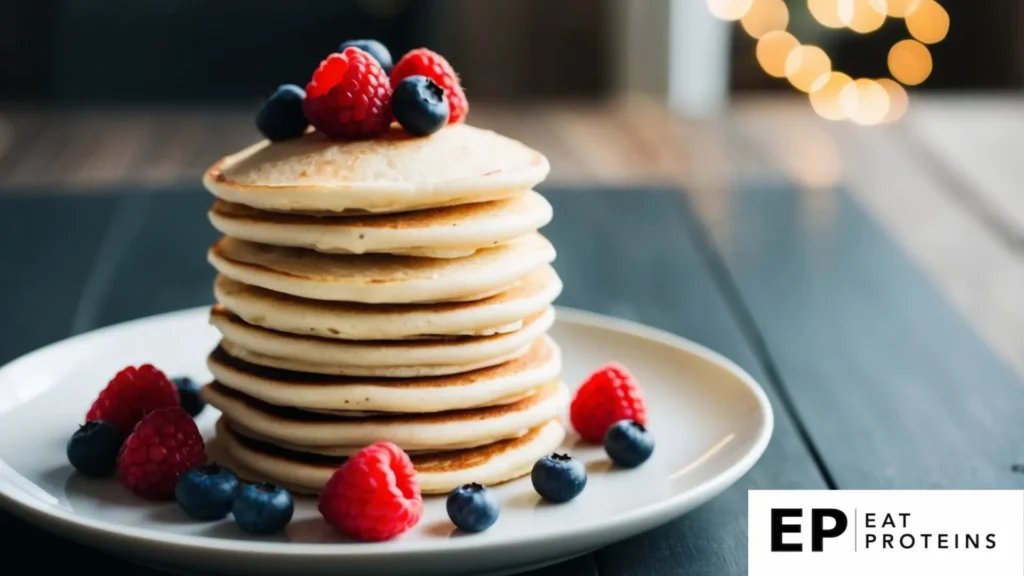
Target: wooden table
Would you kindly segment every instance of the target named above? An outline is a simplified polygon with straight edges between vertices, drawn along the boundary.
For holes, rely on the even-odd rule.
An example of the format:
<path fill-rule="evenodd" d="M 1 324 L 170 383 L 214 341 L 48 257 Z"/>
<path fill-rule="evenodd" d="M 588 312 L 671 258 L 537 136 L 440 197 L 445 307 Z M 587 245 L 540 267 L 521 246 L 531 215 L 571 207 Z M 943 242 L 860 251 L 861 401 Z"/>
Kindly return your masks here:
<path fill-rule="evenodd" d="M 567 282 L 561 303 L 643 321 L 704 343 L 740 363 L 765 387 L 776 410 L 776 432 L 765 456 L 737 486 L 692 514 L 652 532 L 547 570 L 551 574 L 745 574 L 746 490 L 760 488 L 1024 488 L 1014 464 L 1024 460 L 1024 386 L 1024 198 L 1014 192 L 1020 164 L 1016 137 L 1024 126 L 1024 106 L 1018 96 L 915 97 L 904 122 L 872 129 L 828 123 L 811 115 L 805 102 L 788 99 L 739 101 L 727 117 L 703 122 L 673 118 L 647 101 L 529 107 L 475 106 L 472 122 L 515 136 L 546 152 L 555 168 L 544 188 L 555 207 L 556 221 L 546 230 L 561 254 L 556 266 Z M 210 199 L 198 189 L 198 175 L 212 160 L 255 139 L 250 110 L 61 112 L 7 109 L 0 112 L 0 230 L 8 256 L 0 262 L 0 315 L 11 329 L 0 331 L 0 362 L 64 336 L 139 316 L 208 302 L 211 272 L 201 255 L 214 233 L 198 223 Z M 37 544 L 60 547 L 62 558 L 122 570 L 127 565 L 0 516 L 0 530 L 13 551 Z"/>

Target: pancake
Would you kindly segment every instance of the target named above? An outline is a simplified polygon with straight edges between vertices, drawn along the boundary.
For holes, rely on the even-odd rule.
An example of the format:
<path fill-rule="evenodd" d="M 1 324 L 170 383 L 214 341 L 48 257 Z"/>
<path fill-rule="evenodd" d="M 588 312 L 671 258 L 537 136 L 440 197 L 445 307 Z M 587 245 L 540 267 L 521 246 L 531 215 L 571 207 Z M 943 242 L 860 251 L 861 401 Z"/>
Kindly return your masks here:
<path fill-rule="evenodd" d="M 320 300 L 381 304 L 387 303 L 400 304 L 475 300 L 499 293 L 532 272 L 552 263 L 556 255 L 552 244 L 538 233 L 531 233 L 494 248 L 480 250 L 465 258 L 439 259 L 389 255 L 347 255 L 325 254 L 310 250 L 253 243 L 229 237 L 220 238 L 208 251 L 208 260 L 219 273 L 241 283 L 299 297 Z"/>
<path fill-rule="evenodd" d="M 204 386 L 200 392 L 203 399 L 231 420 L 265 438 L 294 445 L 316 447 L 361 446 L 377 441 L 390 441 L 406 450 L 441 450 L 477 446 L 521 435 L 524 431 L 563 414 L 568 404 L 569 395 L 566 387 L 557 379 L 540 386 L 535 394 L 512 404 L 483 408 L 427 414 L 402 414 L 351 418 L 271 405 L 244 395 L 216 382 Z"/>
<path fill-rule="evenodd" d="M 262 141 L 216 162 L 203 175 L 204 186 L 219 199 L 265 210 L 358 213 L 387 213 L 479 202 L 508 197 L 529 189 L 544 180 L 550 171 L 549 162 L 543 155 L 517 141 L 490 131 L 460 123 L 448 126 L 428 137 L 413 137 L 396 126 L 382 136 L 364 140 L 333 140 L 314 130 L 299 138 L 275 143 Z"/>
<path fill-rule="evenodd" d="M 565 437 L 565 428 L 556 420 L 551 420 L 529 431 L 520 437 L 470 449 L 411 456 L 421 491 L 425 495 L 446 494 L 457 487 L 472 482 L 492 486 L 528 475 L 536 461 L 558 449 Z M 317 494 L 332 475 L 344 462 L 346 458 L 317 455 L 285 449 L 247 437 L 234 431 L 224 418 L 217 423 L 217 435 L 208 444 L 208 451 L 214 460 L 233 470 L 245 480 L 274 482 L 298 494 Z"/>
<path fill-rule="evenodd" d="M 369 340 L 353 341 L 304 336 L 270 330 L 248 324 L 218 303 L 211 308 L 210 322 L 226 339 L 257 353 L 312 363 L 368 368 L 460 366 L 492 361 L 528 346 L 547 331 L 554 323 L 555 311 L 550 306 L 542 312 L 525 319 L 522 329 L 512 332 L 481 337 L 453 337 L 445 339 L 385 341 Z"/>
<path fill-rule="evenodd" d="M 552 215 L 551 205 L 537 192 L 529 191 L 508 199 L 389 215 L 329 217 L 261 211 L 244 205 L 217 201 L 209 212 L 209 218 L 214 227 L 225 235 L 244 240 L 271 245 L 305 248 L 328 253 L 355 254 L 381 253 L 441 258 L 456 258 L 470 255 L 480 248 L 492 247 L 537 230 L 550 222 Z"/>
<path fill-rule="evenodd" d="M 319 364 L 261 354 L 249 350 L 223 338 L 218 345 L 235 357 L 260 366 L 314 374 L 348 376 L 362 376 L 386 378 L 415 378 L 458 374 L 498 365 L 518 358 L 528 353 L 529 345 L 525 346 L 508 354 L 485 361 L 464 365 L 408 366 L 378 367 L 350 366 L 331 364 Z"/>
<path fill-rule="evenodd" d="M 412 379 L 342 377 L 275 369 L 257 365 L 235 358 L 222 348 L 215 349 L 208 358 L 207 365 L 212 375 L 220 384 L 262 401 L 278 406 L 327 410 L 373 412 L 428 413 L 501 404 L 504 399 L 521 394 L 557 377 L 562 367 L 561 351 L 555 342 L 546 335 L 534 341 L 524 356 L 496 366 L 455 375 Z"/>
<path fill-rule="evenodd" d="M 529 274 L 506 291 L 494 296 L 473 302 L 454 303 L 394 305 L 373 305 L 303 299 L 240 283 L 222 275 L 217 277 L 214 289 L 216 301 L 249 324 L 277 331 L 333 339 L 358 340 L 395 340 L 450 336 L 485 336 L 516 331 L 523 327 L 523 319 L 544 311 L 561 293 L 562 283 L 552 267 L 546 266 Z"/>

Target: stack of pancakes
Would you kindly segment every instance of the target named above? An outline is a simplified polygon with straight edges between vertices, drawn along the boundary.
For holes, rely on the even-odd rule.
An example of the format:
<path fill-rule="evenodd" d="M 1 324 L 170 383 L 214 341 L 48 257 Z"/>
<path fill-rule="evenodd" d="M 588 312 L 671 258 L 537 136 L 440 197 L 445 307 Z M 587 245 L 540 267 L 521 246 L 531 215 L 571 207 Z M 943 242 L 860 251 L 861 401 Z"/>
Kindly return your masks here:
<path fill-rule="evenodd" d="M 547 333 L 554 320 L 553 302 L 563 287 L 552 266 L 556 250 L 538 231 L 552 219 L 551 205 L 531 188 L 548 176 L 549 162 L 535 150 L 492 132 L 457 123 L 423 139 L 395 129 L 380 138 L 364 141 L 332 141 L 314 131 L 296 140 L 260 143 L 216 163 L 205 173 L 204 184 L 217 198 L 208 216 L 224 236 L 209 249 L 208 260 L 218 272 L 210 320 L 223 337 L 207 361 L 214 380 L 202 389 L 203 398 L 222 413 L 211 453 L 246 477 L 272 481 L 299 492 L 316 493 L 348 455 L 375 441 L 391 441 L 411 454 L 423 493 L 444 493 L 464 483 L 496 484 L 527 474 L 536 460 L 558 447 L 565 433 L 559 420 L 570 399 L 560 379 L 561 351 Z"/>

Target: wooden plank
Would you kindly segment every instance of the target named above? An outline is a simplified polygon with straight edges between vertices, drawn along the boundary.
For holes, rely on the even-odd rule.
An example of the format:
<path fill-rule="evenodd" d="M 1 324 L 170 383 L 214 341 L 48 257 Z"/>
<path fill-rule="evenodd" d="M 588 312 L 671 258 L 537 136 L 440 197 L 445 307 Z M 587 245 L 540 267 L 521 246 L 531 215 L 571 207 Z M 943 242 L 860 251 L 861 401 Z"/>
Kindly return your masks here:
<path fill-rule="evenodd" d="M 20 195 L 11 197 L 0 197 L 0 241 L 5 247 L 4 256 L 0 261 L 0 313 L 5 328 L 0 331 L 0 365 L 38 347 L 70 335 L 74 318 L 80 305 L 80 295 L 92 274 L 97 254 L 104 242 L 107 226 L 119 203 L 112 197 L 89 199 L 75 197 L 38 197 Z"/>
<path fill-rule="evenodd" d="M 902 126 L 866 128 L 822 121 L 808 112 L 802 104 L 788 99 L 772 102 L 760 100 L 739 105 L 734 116 L 726 123 L 727 128 L 749 142 L 752 151 L 768 169 L 765 173 L 736 180 L 785 178 L 801 183 L 807 203 L 822 218 L 832 200 L 832 186 L 840 182 L 889 232 L 995 350 L 1024 376 L 1024 309 L 1018 304 L 1024 289 L 1024 260 L 978 216 L 965 208 L 959 196 L 948 189 L 948 182 L 909 152 Z M 808 172 L 808 164 L 834 167 L 827 171 Z M 719 219 L 712 227 L 727 225 L 728 219 Z"/>
<path fill-rule="evenodd" d="M 186 189 L 170 189 L 145 196 L 147 202 L 131 219 L 124 222 L 122 236 L 124 240 L 119 251 L 110 253 L 103 264 L 110 272 L 101 291 L 102 297 L 95 300 L 95 309 L 88 313 L 92 319 L 87 327 L 91 329 L 158 313 L 213 303 L 213 270 L 206 260 L 206 250 L 219 235 L 208 221 L 206 213 L 214 198 L 204 191 L 190 187 Z"/>
<path fill-rule="evenodd" d="M 729 227 L 714 232 L 729 273 L 725 285 L 734 285 L 738 297 L 745 303 L 800 418 L 837 485 L 842 488 L 1022 488 L 1024 479 L 1010 470 L 1019 457 L 1024 434 L 1018 419 L 1024 407 L 1024 386 L 1014 371 L 983 342 L 898 246 L 845 191 L 830 191 L 826 210 L 815 209 L 806 191 L 787 184 L 751 183 L 738 189 Z"/>
<path fill-rule="evenodd" d="M 922 160 L 934 172 L 963 193 L 961 200 L 965 207 L 990 223 L 1018 253 L 1024 255 L 1024 195 L 1020 194 L 1020 184 L 1024 178 L 1024 165 L 1019 161 L 1020 135 L 1024 130 L 1024 106 L 1018 96 L 959 96 L 936 101 L 923 100 L 910 108 L 904 125 Z"/>

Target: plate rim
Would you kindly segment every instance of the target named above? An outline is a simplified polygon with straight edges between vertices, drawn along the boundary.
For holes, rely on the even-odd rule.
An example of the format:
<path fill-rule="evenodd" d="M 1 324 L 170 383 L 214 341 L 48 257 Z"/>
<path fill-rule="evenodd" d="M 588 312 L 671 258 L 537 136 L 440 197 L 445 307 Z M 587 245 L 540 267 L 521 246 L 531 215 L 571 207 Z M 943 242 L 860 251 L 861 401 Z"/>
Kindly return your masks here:
<path fill-rule="evenodd" d="M 718 365 L 738 378 L 756 401 L 763 420 L 755 439 L 745 454 L 721 473 L 681 494 L 634 509 L 614 517 L 565 531 L 556 528 L 528 534 L 514 540 L 482 543 L 471 539 L 460 539 L 443 550 L 445 554 L 471 553 L 485 550 L 498 552 L 544 542 L 554 538 L 576 540 L 593 539 L 620 526 L 631 526 L 653 517 L 659 524 L 672 519 L 694 502 L 699 505 L 723 491 L 740 479 L 760 460 L 771 440 L 775 423 L 773 408 L 762 386 L 742 367 L 713 349 L 668 331 L 638 322 L 571 307 L 556 305 L 556 323 L 566 322 L 589 328 L 623 333 L 656 343 L 680 349 Z M 73 510 L 47 506 L 15 483 L 10 476 L 23 477 L 12 467 L 0 458 L 0 507 L 42 528 L 66 535 L 105 539 L 134 545 L 136 550 L 147 548 L 184 548 L 210 554 L 239 554 L 281 557 L 313 556 L 323 558 L 363 558 L 386 553 L 395 556 L 431 555 L 438 552 L 422 541 L 376 543 L 370 542 L 336 542 L 318 543 L 270 541 L 251 539 L 212 538 L 208 536 L 170 533 L 150 528 L 121 525 L 76 515 Z M 0 373 L 6 372 L 16 365 L 75 342 L 146 323 L 174 319 L 207 312 L 209 306 L 198 306 L 137 318 L 68 337 L 36 349 L 0 366 Z"/>

